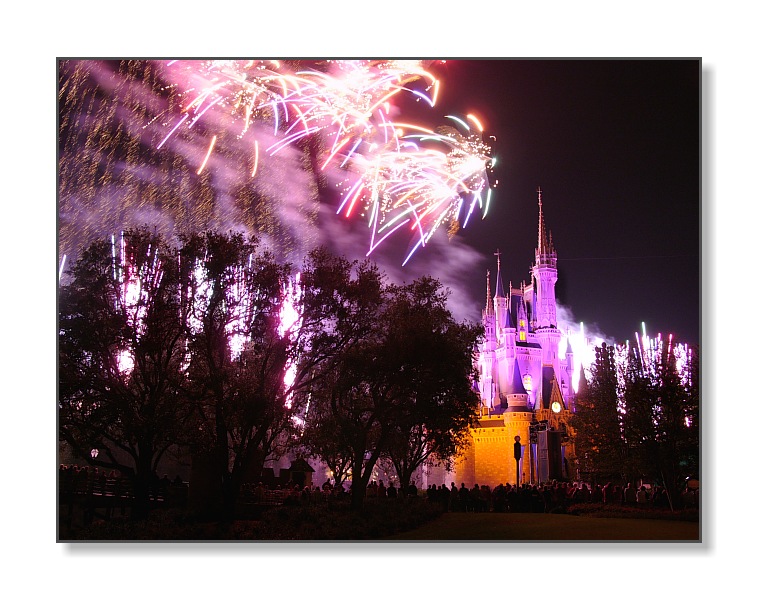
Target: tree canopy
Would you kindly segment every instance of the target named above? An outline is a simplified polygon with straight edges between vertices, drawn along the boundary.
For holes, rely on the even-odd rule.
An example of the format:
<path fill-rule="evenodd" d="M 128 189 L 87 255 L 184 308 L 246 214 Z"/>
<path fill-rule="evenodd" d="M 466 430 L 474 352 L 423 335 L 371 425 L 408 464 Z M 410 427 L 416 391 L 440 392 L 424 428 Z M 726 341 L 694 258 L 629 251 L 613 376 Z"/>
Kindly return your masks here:
<path fill-rule="evenodd" d="M 352 502 L 356 507 L 361 505 L 375 465 L 383 456 L 391 459 L 403 487 L 407 486 L 414 471 L 431 456 L 444 459 L 452 455 L 462 442 L 464 433 L 474 420 L 479 401 L 471 385 L 475 376 L 472 355 L 481 332 L 479 327 L 456 323 L 446 306 L 447 296 L 438 281 L 431 278 L 422 278 L 409 284 L 385 286 L 381 291 L 381 302 L 366 313 L 365 332 L 352 347 L 343 349 L 338 367 L 329 378 L 316 382 L 309 390 L 313 419 L 306 424 L 305 444 L 328 463 L 336 473 L 350 466 Z"/>
<path fill-rule="evenodd" d="M 622 350 L 624 355 L 617 364 L 615 348 L 604 345 L 596 350 L 596 360 L 591 369 L 592 375 L 588 386 L 577 395 L 577 409 L 572 421 L 576 431 L 576 445 L 580 471 L 584 476 L 598 480 L 633 481 L 644 479 L 658 482 L 670 490 L 680 490 L 686 477 L 697 477 L 699 472 L 699 357 L 693 349 L 685 351 L 670 339 L 662 341 L 653 351 L 646 352 Z M 679 495 L 670 493 L 671 502 L 676 502 Z"/>
<path fill-rule="evenodd" d="M 183 448 L 191 455 L 194 475 L 202 474 L 206 506 L 226 519 L 232 519 L 242 484 L 259 476 L 265 461 L 295 451 L 324 459 L 338 479 L 350 475 L 357 506 L 378 458 L 390 457 L 404 485 L 422 462 L 433 457 L 442 460 L 454 453 L 477 410 L 472 357 L 480 328 L 456 322 L 447 307 L 447 294 L 437 280 L 426 277 L 404 285 L 390 285 L 371 261 L 352 262 L 319 248 L 309 254 L 299 274 L 260 248 L 257 240 L 235 233 L 205 232 L 184 236 L 176 246 L 143 227 L 125 232 L 121 240 L 99 241 L 87 248 L 70 272 L 70 281 L 60 286 L 59 386 L 60 436 L 92 464 L 115 467 L 132 478 L 145 494 L 163 456 L 171 446 Z M 99 448 L 98 457 L 88 455 L 91 448 Z"/>

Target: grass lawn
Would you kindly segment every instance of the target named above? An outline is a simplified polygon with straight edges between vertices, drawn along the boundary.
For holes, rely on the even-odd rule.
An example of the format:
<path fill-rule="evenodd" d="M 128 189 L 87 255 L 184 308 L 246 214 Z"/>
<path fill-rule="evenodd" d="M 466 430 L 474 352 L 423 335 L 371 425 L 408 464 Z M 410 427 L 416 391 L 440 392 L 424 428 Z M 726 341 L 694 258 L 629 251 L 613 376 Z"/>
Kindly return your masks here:
<path fill-rule="evenodd" d="M 384 538 L 385 540 L 448 541 L 610 541 L 699 541 L 699 523 L 693 522 L 650 519 L 592 517 L 559 514 L 521 513 L 444 513 L 441 517 L 414 530 Z"/>

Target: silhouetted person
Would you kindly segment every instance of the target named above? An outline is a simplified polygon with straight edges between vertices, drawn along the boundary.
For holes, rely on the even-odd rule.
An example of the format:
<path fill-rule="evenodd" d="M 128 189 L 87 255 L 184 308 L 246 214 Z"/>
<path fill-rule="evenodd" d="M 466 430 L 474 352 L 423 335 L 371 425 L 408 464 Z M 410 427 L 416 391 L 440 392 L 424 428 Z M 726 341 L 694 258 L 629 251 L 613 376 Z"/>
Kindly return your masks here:
<path fill-rule="evenodd" d="M 439 489 L 439 503 L 445 513 L 449 510 L 450 500 L 450 491 L 443 482 Z"/>
<path fill-rule="evenodd" d="M 452 481 L 450 491 L 450 509 L 452 512 L 456 512 L 460 510 L 460 505 L 459 490 L 456 486 L 454 481 L 453 483 Z"/>
<path fill-rule="evenodd" d="M 390 481 L 386 490 L 386 494 L 388 498 L 392 498 L 393 499 L 397 498 L 397 489 L 394 485 L 392 481 Z"/>
<path fill-rule="evenodd" d="M 469 490 L 470 489 L 466 488 L 465 482 L 461 482 L 461 486 L 459 490 L 459 494 L 460 510 L 463 512 L 468 512 L 469 508 Z"/>

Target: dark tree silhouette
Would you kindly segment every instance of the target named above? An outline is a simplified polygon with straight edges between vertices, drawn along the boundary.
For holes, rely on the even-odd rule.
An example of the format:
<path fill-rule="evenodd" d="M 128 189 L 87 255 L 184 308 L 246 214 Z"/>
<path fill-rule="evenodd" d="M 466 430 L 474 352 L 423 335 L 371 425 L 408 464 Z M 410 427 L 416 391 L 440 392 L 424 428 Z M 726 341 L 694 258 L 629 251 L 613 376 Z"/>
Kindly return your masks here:
<path fill-rule="evenodd" d="M 319 456 L 330 454 L 351 465 L 351 495 L 354 508 L 361 508 L 374 467 L 380 459 L 393 453 L 402 484 L 407 485 L 414 470 L 431 455 L 449 456 L 466 428 L 473 421 L 477 401 L 472 389 L 473 370 L 471 353 L 479 333 L 478 328 L 455 323 L 446 307 L 446 295 L 436 280 L 425 278 L 404 286 L 383 286 L 377 304 L 366 314 L 368 329 L 350 346 L 341 351 L 337 368 L 330 377 L 315 381 L 309 390 L 312 409 L 316 417 L 312 425 L 316 431 L 309 433 L 307 424 L 304 439 Z M 329 438 L 321 429 L 325 425 L 332 434 Z"/>
<path fill-rule="evenodd" d="M 424 462 L 431 461 L 441 463 L 449 460 L 466 445 L 468 428 L 475 422 L 479 400 L 473 388 L 476 371 L 472 358 L 474 351 L 483 331 L 481 326 L 457 323 L 446 306 L 448 293 L 443 290 L 439 281 L 430 277 L 423 277 L 407 285 L 394 288 L 391 293 L 391 305 L 388 311 L 387 325 L 386 354 L 394 361 L 402 398 L 393 417 L 393 425 L 387 451 L 397 474 L 402 489 L 407 489 L 413 474 Z"/>

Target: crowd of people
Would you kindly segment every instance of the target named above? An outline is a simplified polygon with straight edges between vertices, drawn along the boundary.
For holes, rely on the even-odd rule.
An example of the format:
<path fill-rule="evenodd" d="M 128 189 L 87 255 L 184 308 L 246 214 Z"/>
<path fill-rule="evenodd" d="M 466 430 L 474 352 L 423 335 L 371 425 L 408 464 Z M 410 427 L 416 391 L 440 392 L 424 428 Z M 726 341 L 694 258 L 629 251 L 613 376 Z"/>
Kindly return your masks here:
<path fill-rule="evenodd" d="M 641 508 L 671 508 L 665 487 L 657 485 L 644 485 L 634 486 L 631 482 L 624 486 L 608 483 L 604 485 L 579 482 L 570 483 L 554 481 L 544 483 L 532 484 L 528 483 L 518 486 L 507 483 L 498 485 L 491 489 L 487 485 L 467 487 L 464 481 L 458 487 L 453 481 L 449 487 L 444 483 L 439 486 L 432 484 L 426 491 L 427 500 L 441 504 L 444 511 L 459 512 L 545 512 L 564 511 L 571 505 L 593 503 Z M 682 493 L 681 499 L 685 508 L 695 508 L 699 506 L 698 490 L 687 487 Z"/>
<path fill-rule="evenodd" d="M 321 485 L 306 484 L 302 486 L 293 482 L 283 485 L 279 484 L 267 485 L 261 482 L 243 486 L 243 499 L 256 504 L 317 504 L 323 501 L 347 499 L 352 494 L 350 486 L 339 482 L 328 480 Z M 366 498 L 385 498 L 392 499 L 406 497 L 417 497 L 419 493 L 417 487 L 413 481 L 406 489 L 402 489 L 390 480 L 386 486 L 382 480 L 373 480 L 366 486 Z"/>
<path fill-rule="evenodd" d="M 480 485 L 467 486 L 464 482 L 438 485 L 432 484 L 424 490 L 419 490 L 414 481 L 404 489 L 391 480 L 386 485 L 383 480 L 371 480 L 366 489 L 366 499 L 377 499 L 418 498 L 439 504 L 444 512 L 560 512 L 575 504 L 592 503 L 641 508 L 671 508 L 665 487 L 657 485 L 634 485 L 630 483 L 625 486 L 608 483 L 604 485 L 593 485 L 582 482 L 565 482 L 553 481 L 535 484 L 526 483 L 517 487 L 508 483 L 496 486 Z M 246 488 L 246 497 L 256 503 L 308 504 L 349 498 L 351 491 L 349 486 L 328 481 L 321 485 L 308 485 L 300 486 L 295 484 L 268 486 L 262 483 L 252 484 Z M 697 489 L 686 488 L 681 497 L 683 507 L 692 508 L 699 506 Z"/>
<path fill-rule="evenodd" d="M 421 492 L 413 481 L 403 489 L 390 479 L 386 485 L 382 479 L 370 481 L 366 489 L 366 499 L 421 498 L 440 505 L 443 511 L 456 512 L 549 512 L 564 511 L 572 505 L 592 503 L 642 508 L 671 508 L 666 488 L 662 486 L 642 484 L 636 486 L 630 483 L 623 486 L 611 483 L 591 485 L 585 482 L 564 482 L 555 480 L 543 483 L 527 483 L 517 486 L 507 483 L 494 486 L 475 484 L 469 488 L 465 482 L 437 485 L 433 483 Z M 243 486 L 242 495 L 244 499 L 255 504 L 317 504 L 323 501 L 346 499 L 352 494 L 349 486 L 328 480 L 322 485 L 299 485 L 293 482 L 283 485 L 250 484 Z M 105 484 L 107 480 L 122 479 L 117 471 L 107 472 L 96 467 L 69 465 L 61 465 L 59 475 L 61 491 L 81 490 L 85 484 L 89 487 Z M 163 495 L 170 488 L 182 487 L 186 489 L 187 484 L 178 476 L 171 480 L 165 475 L 154 480 L 151 492 Z M 697 487 L 686 486 L 676 504 L 689 508 L 699 508 L 699 491 Z"/>

